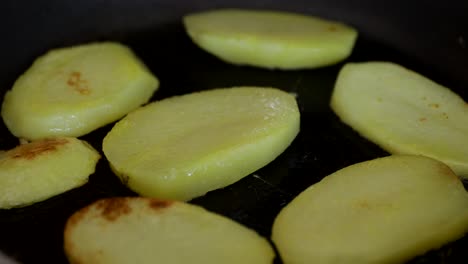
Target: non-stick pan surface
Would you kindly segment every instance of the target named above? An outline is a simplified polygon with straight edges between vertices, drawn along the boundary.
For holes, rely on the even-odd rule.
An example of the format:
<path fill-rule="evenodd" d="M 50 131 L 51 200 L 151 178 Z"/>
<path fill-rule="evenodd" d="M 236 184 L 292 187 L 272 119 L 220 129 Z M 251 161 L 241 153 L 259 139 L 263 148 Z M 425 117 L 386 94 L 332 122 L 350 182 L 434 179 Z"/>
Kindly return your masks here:
<path fill-rule="evenodd" d="M 258 231 L 261 235 L 269 237 L 274 216 L 299 193 L 328 174 L 354 163 L 389 154 L 361 137 L 337 118 L 329 108 L 329 101 L 336 76 L 342 64 L 315 70 L 285 71 L 267 70 L 229 65 L 198 49 L 185 34 L 180 20 L 181 16 L 189 12 L 222 7 L 239 7 L 288 10 L 339 20 L 355 26 L 361 33 L 349 61 L 387 60 L 395 62 L 419 72 L 438 82 L 451 88 L 466 100 L 468 80 L 468 20 L 465 16 L 468 6 L 467 1 L 391 1 L 279 1 L 148 1 L 141 0 L 129 1 L 55 1 L 8 1 L 0 3 L 0 59 L 0 94 L 2 98 L 6 90 L 10 89 L 15 79 L 30 66 L 34 58 L 52 48 L 93 41 L 108 40 L 120 41 L 130 46 L 159 78 L 162 84 L 152 100 L 206 89 L 244 85 L 271 86 L 296 93 L 301 112 L 301 131 L 290 147 L 273 162 L 231 186 L 210 193 L 191 202 L 228 217 Z M 62 234 L 66 219 L 75 211 L 102 197 L 135 195 L 118 181 L 110 170 L 106 160 L 102 159 L 87 185 L 23 209 L 0 210 L 0 249 L 23 263 L 67 263 L 62 248 Z M 468 235 L 464 238 L 414 259 L 410 263 L 468 263 Z M 81 137 L 101 152 L 101 141 L 113 124 Z M 0 149 L 9 149 L 19 142 L 1 123 L 0 128 Z"/>

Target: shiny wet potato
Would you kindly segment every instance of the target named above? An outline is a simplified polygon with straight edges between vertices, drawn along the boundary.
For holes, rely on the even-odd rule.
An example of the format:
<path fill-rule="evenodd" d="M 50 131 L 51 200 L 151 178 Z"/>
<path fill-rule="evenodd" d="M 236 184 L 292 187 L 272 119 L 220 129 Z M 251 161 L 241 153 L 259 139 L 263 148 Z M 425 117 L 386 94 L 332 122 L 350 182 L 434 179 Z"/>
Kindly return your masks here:
<path fill-rule="evenodd" d="M 348 124 L 363 136 L 391 153 L 398 154 L 416 154 L 428 156 L 439 160 L 450 166 L 459 176 L 468 177 L 468 104 L 459 96 L 448 89 L 414 72 L 392 63 L 384 62 L 370 62 L 366 63 L 351 63 L 344 66 L 340 73 L 336 82 L 331 101 L 331 107 L 344 123 Z"/>
<path fill-rule="evenodd" d="M 96 164 L 100 157 L 97 151 L 85 142 L 75 138 L 63 137 L 58 138 L 46 139 L 21 145 L 11 150 L 0 153 L 0 208 L 6 209 L 14 207 L 20 207 L 44 200 L 82 185 L 88 181 L 88 176 L 94 172 Z"/>
<path fill-rule="evenodd" d="M 4 121 L 11 133 L 18 137 L 32 140 L 57 136 L 66 136 L 79 137 L 107 124 L 117 120 L 132 110 L 147 102 L 158 87 L 158 81 L 128 47 L 118 43 L 104 42 L 76 46 L 51 50 L 37 59 L 29 69 L 21 76 L 17 80 L 11 90 L 6 93 L 2 106 L 1 114 Z"/>
<path fill-rule="evenodd" d="M 287 148 L 299 131 L 300 116 L 295 97 L 279 89 L 254 87 L 238 87 L 205 91 L 174 97 L 151 103 L 131 113 L 116 124 L 103 140 L 103 151 L 113 169 L 123 182 L 140 195 L 166 199 L 189 200 L 213 190 L 227 186 L 237 181 L 271 162 Z"/>
<path fill-rule="evenodd" d="M 140 263 L 138 264 L 151 263 L 178 264 L 182 263 L 219 264 L 236 264 L 240 263 L 265 264 L 273 262 L 274 252 L 268 241 L 253 231 L 227 218 L 207 211 L 201 207 L 180 202 L 176 202 L 134 197 L 135 198 L 112 198 L 100 200 L 72 215 L 67 222 L 64 235 L 64 248 L 70 263 L 117 264 Z"/>
<path fill-rule="evenodd" d="M 292 13 L 276 11 L 235 9 L 220 9 L 186 15 L 183 20 L 187 32 L 195 44 L 208 52 L 229 63 L 267 68 L 293 69 L 308 68 L 315 68 L 330 65 L 341 61 L 350 55 L 357 37 L 357 31 L 353 28 L 344 24 L 315 17 Z"/>
<path fill-rule="evenodd" d="M 397 155 L 355 164 L 340 170 L 326 177 L 321 181 L 305 190 L 281 211 L 275 220 L 271 236 L 285 264 L 298 263 L 400 263 L 462 237 L 468 230 L 468 194 L 460 180 L 449 167 L 438 161 L 421 156 Z"/>

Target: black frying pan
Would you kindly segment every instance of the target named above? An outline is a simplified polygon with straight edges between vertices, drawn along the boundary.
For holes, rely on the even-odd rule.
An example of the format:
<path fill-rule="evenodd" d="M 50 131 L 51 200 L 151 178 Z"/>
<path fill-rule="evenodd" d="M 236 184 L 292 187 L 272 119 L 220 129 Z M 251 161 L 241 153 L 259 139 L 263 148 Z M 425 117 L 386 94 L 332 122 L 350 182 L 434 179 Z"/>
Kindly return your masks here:
<path fill-rule="evenodd" d="M 328 105 L 335 78 L 342 64 L 320 69 L 282 72 L 229 65 L 198 49 L 185 34 L 181 22 L 181 16 L 190 12 L 223 7 L 237 7 L 288 10 L 339 20 L 355 26 L 361 32 L 353 53 L 347 61 L 388 60 L 413 69 L 442 84 L 451 88 L 467 101 L 468 69 L 468 1 L 424 1 L 420 0 L 368 1 L 334 0 L 322 1 L 240 0 L 234 1 L 108 0 L 90 0 L 10 1 L 0 2 L 0 47 L 0 95 L 10 88 L 17 77 L 29 67 L 33 59 L 52 48 L 99 40 L 114 40 L 130 45 L 162 82 L 153 100 L 200 90 L 241 85 L 273 86 L 297 93 L 301 114 L 301 131 L 291 146 L 272 163 L 229 187 L 212 192 L 191 202 L 231 218 L 269 237 L 272 223 L 279 210 L 306 188 L 334 171 L 354 163 L 387 155 L 385 151 L 362 138 L 334 115 Z M 0 210 L 0 249 L 23 263 L 67 263 L 62 248 L 62 233 L 66 219 L 75 211 L 102 197 L 136 195 L 120 183 L 110 170 L 105 160 L 101 160 L 87 185 L 28 207 L 10 210 Z M 468 263 L 468 235 L 459 240 L 414 259 L 409 263 Z M 0 149 L 9 149 L 19 142 L 1 123 L 0 128 Z M 83 137 L 101 151 L 101 140 L 113 125 L 109 125 Z"/>

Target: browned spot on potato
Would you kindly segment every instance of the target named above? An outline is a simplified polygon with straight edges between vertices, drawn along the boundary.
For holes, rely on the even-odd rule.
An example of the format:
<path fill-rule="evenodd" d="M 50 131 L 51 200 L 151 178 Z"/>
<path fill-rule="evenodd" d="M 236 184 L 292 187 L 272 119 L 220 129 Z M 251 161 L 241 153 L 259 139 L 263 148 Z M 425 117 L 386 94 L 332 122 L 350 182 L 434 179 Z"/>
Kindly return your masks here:
<path fill-rule="evenodd" d="M 152 209 L 157 210 L 158 210 L 170 207 L 173 203 L 172 201 L 162 200 L 157 200 L 153 199 L 149 201 L 149 205 Z"/>
<path fill-rule="evenodd" d="M 83 95 L 86 95 L 90 93 L 89 85 L 87 80 L 83 78 L 81 72 L 78 72 L 74 71 L 69 74 L 69 77 L 67 81 L 67 85 L 68 85 L 78 92 Z"/>
<path fill-rule="evenodd" d="M 418 119 L 420 120 L 419 121 L 423 122 L 427 120 L 427 118 L 423 117 Z"/>
<path fill-rule="evenodd" d="M 448 119 L 448 114 L 444 112 L 442 114 L 445 119 Z"/>
<path fill-rule="evenodd" d="M 66 228 L 72 228 L 78 224 L 76 223 L 79 223 L 89 211 L 90 207 L 90 205 L 79 210 L 72 215 L 67 221 Z"/>
<path fill-rule="evenodd" d="M 367 209 L 371 209 L 371 206 L 368 201 L 362 200 L 364 201 L 358 201 L 356 204 L 357 207 L 360 208 Z"/>
<path fill-rule="evenodd" d="M 120 217 L 120 216 L 125 215 L 130 213 L 132 209 L 131 208 L 128 204 L 128 199 L 130 198 L 107 198 L 109 199 L 104 199 L 99 201 L 95 204 L 96 208 L 101 211 L 102 216 L 107 220 L 110 221 L 114 221 Z"/>
<path fill-rule="evenodd" d="M 29 143 L 21 145 L 10 151 L 10 157 L 14 159 L 24 159 L 31 160 L 42 154 L 49 152 L 56 151 L 59 146 L 67 144 L 69 140 L 62 138 L 58 139 L 47 139 L 39 141 Z"/>
<path fill-rule="evenodd" d="M 440 105 L 436 103 L 432 103 L 428 105 L 430 106 L 429 107 L 435 108 L 439 108 Z"/>

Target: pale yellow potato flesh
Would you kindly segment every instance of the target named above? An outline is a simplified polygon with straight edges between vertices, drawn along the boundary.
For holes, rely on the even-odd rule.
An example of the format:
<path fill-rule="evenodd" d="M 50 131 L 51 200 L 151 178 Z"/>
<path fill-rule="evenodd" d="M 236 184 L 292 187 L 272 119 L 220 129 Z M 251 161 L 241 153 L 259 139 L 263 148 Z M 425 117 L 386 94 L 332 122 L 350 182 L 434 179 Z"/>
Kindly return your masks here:
<path fill-rule="evenodd" d="M 18 137 L 32 140 L 58 136 L 80 137 L 100 127 L 119 119 L 132 110 L 147 102 L 158 87 L 159 82 L 129 48 L 119 43 L 104 42 L 87 44 L 51 50 L 44 55 L 36 59 L 33 64 L 14 84 L 11 90 L 6 93 L 2 106 L 1 114 L 4 121 L 11 133 Z"/>
<path fill-rule="evenodd" d="M 300 14 L 276 11 L 233 9 L 220 9 L 186 15 L 183 19 L 186 31 L 195 44 L 206 51 L 229 63 L 269 68 L 291 69 L 310 68 L 315 68 L 334 64 L 343 60 L 350 55 L 357 37 L 357 31 L 353 28 L 342 23 Z"/>
<path fill-rule="evenodd" d="M 131 198 L 111 198 L 100 200 L 77 212 L 68 219 L 64 234 L 64 249 L 70 263 L 117 264 L 137 263 L 141 264 L 150 263 L 178 264 L 182 263 L 219 264 L 236 264 L 240 263 L 263 264 L 272 263 L 275 254 L 269 242 L 255 232 L 230 219 L 208 211 L 201 207 L 181 202 L 157 200 L 149 198 L 135 197 Z"/>
<path fill-rule="evenodd" d="M 11 150 L 0 153 L 0 208 L 7 209 L 14 207 L 23 207 L 49 198 L 85 184 L 88 180 L 88 176 L 94 173 L 95 167 L 100 157 L 97 151 L 85 142 L 75 138 L 65 137 L 59 137 L 57 138 L 45 139 L 21 145 Z"/>
<path fill-rule="evenodd" d="M 326 177 L 321 181 L 305 190 L 281 211 L 273 223 L 272 238 L 285 264 L 298 263 L 400 263 L 462 237 L 468 230 L 468 194 L 460 180 L 448 166 L 436 160 L 422 156 L 396 155 L 360 163 L 342 169 Z"/>
<path fill-rule="evenodd" d="M 331 99 L 331 107 L 344 123 L 350 126 L 363 136 L 393 154 L 415 154 L 428 156 L 439 160 L 449 165 L 456 174 L 464 178 L 468 178 L 468 105 L 462 98 L 450 90 L 414 72 L 395 64 L 387 62 L 368 62 L 366 63 L 350 63 L 345 65 L 340 72 Z"/>
<path fill-rule="evenodd" d="M 285 150 L 293 140 L 299 131 L 300 115 L 295 98 L 286 92 L 272 88 L 250 87 L 238 87 L 211 90 L 174 97 L 151 103 L 131 113 L 116 124 L 103 140 L 103 151 L 113 169 L 123 182 L 140 195 L 166 199 L 188 200 L 203 195 L 209 191 L 224 187 L 237 181 L 269 163 Z"/>

